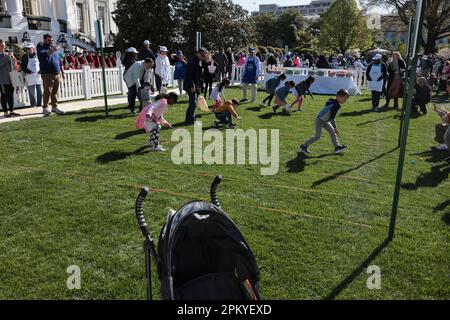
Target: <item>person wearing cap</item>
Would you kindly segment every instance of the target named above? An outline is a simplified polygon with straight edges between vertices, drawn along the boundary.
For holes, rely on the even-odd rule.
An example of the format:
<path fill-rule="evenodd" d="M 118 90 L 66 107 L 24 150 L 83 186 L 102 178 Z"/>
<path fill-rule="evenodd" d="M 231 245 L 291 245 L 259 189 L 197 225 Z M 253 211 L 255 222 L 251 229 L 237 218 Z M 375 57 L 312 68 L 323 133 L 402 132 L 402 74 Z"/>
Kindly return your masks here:
<path fill-rule="evenodd" d="M 86 60 L 88 65 L 92 68 L 95 68 L 95 52 L 93 51 L 87 52 L 89 51 L 84 51 L 83 54 Z"/>
<path fill-rule="evenodd" d="M 25 79 L 27 84 L 27 88 L 31 107 L 42 107 L 42 79 L 40 73 L 40 64 L 36 52 L 34 45 L 31 43 L 25 46 L 26 52 L 21 59 L 21 69 L 25 74 Z"/>
<path fill-rule="evenodd" d="M 182 51 L 178 51 L 176 56 L 176 60 L 174 68 L 174 80 L 176 80 L 178 84 L 178 88 L 181 96 L 183 93 L 183 85 L 184 79 L 186 72 L 187 62 L 184 56 Z"/>
<path fill-rule="evenodd" d="M 88 67 L 89 65 L 87 58 L 87 51 L 82 52 L 84 53 L 77 53 L 76 57 L 77 63 L 77 69 L 82 69 L 84 67 Z"/>
<path fill-rule="evenodd" d="M 420 77 L 423 77 L 427 79 L 430 75 L 432 70 L 433 70 L 433 63 L 429 56 L 425 55 L 424 54 L 419 64 L 420 70 Z"/>
<path fill-rule="evenodd" d="M 115 68 L 117 65 L 116 59 L 116 55 L 114 53 L 110 53 L 108 56 L 107 60 L 108 62 L 108 66 L 111 68 Z"/>
<path fill-rule="evenodd" d="M 133 47 L 131 47 L 127 49 L 127 52 L 124 57 L 122 63 L 125 69 L 124 74 L 126 74 L 126 73 L 131 66 L 137 61 L 138 51 Z"/>
<path fill-rule="evenodd" d="M 373 58 L 373 62 L 369 65 L 366 71 L 366 75 L 368 82 L 368 87 L 372 94 L 371 101 L 372 99 L 372 111 L 378 111 L 379 104 L 383 88 L 384 79 L 387 77 L 387 68 L 385 64 L 381 62 L 382 57 L 381 54 L 376 54 Z"/>
<path fill-rule="evenodd" d="M 148 71 L 153 67 L 153 61 L 150 57 L 145 60 L 143 61 L 136 61 L 127 71 L 124 75 L 124 80 L 128 88 L 128 106 L 132 114 L 136 114 L 135 107 L 135 102 L 138 95 L 138 90 L 147 85 L 151 81 L 150 77 L 151 75 Z"/>
<path fill-rule="evenodd" d="M 151 44 L 149 40 L 145 40 L 143 44 L 143 46 L 139 52 L 138 56 L 138 60 L 145 60 L 146 58 L 150 58 L 154 61 L 156 61 L 156 57 L 153 51 L 150 47 Z"/>
<path fill-rule="evenodd" d="M 247 90 L 250 84 L 252 87 L 252 102 L 256 102 L 257 92 L 257 88 L 258 80 L 260 73 L 260 59 L 255 55 L 256 49 L 254 48 L 250 48 L 250 53 L 243 66 L 242 70 L 243 74 L 242 77 L 243 99 L 239 102 L 243 103 L 248 101 L 247 94 Z"/>
<path fill-rule="evenodd" d="M 162 87 L 166 87 L 169 82 L 171 69 L 170 68 L 170 63 L 169 59 L 167 55 L 168 50 L 165 46 L 161 46 L 160 49 L 160 53 L 156 59 L 155 64 L 155 77 L 157 89 L 160 93 Z"/>
<path fill-rule="evenodd" d="M 188 93 L 189 97 L 189 107 L 187 108 L 185 122 L 186 125 L 193 125 L 195 121 L 195 112 L 197 105 L 197 98 L 200 93 L 202 88 L 203 74 L 201 65 L 202 61 L 205 61 L 208 55 L 208 51 L 204 48 L 200 48 L 192 58 L 190 58 L 187 64 L 186 71 L 183 88 Z"/>
<path fill-rule="evenodd" d="M 336 123 L 336 118 L 342 104 L 346 103 L 349 97 L 349 92 L 344 89 L 340 89 L 337 93 L 335 99 L 329 99 L 325 106 L 317 115 L 315 122 L 315 136 L 314 136 L 300 146 L 298 152 L 306 155 L 310 153 L 309 148 L 310 145 L 318 141 L 321 137 L 323 129 L 327 130 L 329 132 L 332 142 L 332 143 L 335 148 L 335 154 L 340 154 L 349 147 L 344 145 L 339 144 L 338 140 L 339 130 Z"/>

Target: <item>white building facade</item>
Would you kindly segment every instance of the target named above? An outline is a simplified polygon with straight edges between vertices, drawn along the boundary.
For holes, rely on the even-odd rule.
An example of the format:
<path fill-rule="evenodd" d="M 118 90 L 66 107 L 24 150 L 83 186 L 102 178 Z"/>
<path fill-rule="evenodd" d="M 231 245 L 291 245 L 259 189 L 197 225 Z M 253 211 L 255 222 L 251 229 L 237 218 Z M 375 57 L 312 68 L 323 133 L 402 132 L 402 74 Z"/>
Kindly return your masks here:
<path fill-rule="evenodd" d="M 259 11 L 253 12 L 252 13 L 253 16 L 264 14 L 273 14 L 278 16 L 286 12 L 291 10 L 296 11 L 306 17 L 317 17 L 323 14 L 330 6 L 334 0 L 314 0 L 309 4 L 305 5 L 285 6 L 280 6 L 276 4 L 263 4 L 259 5 Z"/>
<path fill-rule="evenodd" d="M 103 30 L 106 47 L 112 45 L 112 36 L 117 33 L 117 27 L 112 19 L 111 13 L 115 10 L 115 6 L 116 0 L 0 0 L 0 39 L 22 45 L 26 38 L 26 33 L 30 38 L 31 42 L 36 44 L 42 40 L 43 35 L 48 33 L 52 35 L 56 41 L 66 38 L 68 49 L 73 49 L 78 48 L 92 50 L 95 48 L 96 33 L 95 32 L 95 23 L 97 19 L 102 19 L 103 23 Z"/>

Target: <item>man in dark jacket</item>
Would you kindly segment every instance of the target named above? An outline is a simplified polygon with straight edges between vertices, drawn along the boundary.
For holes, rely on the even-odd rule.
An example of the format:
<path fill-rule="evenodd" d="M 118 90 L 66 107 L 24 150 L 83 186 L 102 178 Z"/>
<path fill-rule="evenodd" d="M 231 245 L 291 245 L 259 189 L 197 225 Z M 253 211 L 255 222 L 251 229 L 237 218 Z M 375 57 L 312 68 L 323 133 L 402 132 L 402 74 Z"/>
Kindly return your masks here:
<path fill-rule="evenodd" d="M 194 124 L 195 118 L 195 113 L 197 97 L 201 93 L 202 85 L 202 62 L 206 60 L 208 53 L 205 48 L 200 48 L 195 55 L 195 56 L 189 59 L 186 69 L 183 88 L 189 95 L 189 106 L 187 110 L 186 115 L 185 121 L 188 126 Z"/>
<path fill-rule="evenodd" d="M 143 44 L 143 46 L 141 50 L 139 51 L 138 58 L 139 61 L 144 60 L 147 58 L 151 58 L 154 61 L 156 61 L 156 57 L 154 53 L 150 47 L 151 43 L 149 42 L 151 41 L 145 40 Z"/>
<path fill-rule="evenodd" d="M 218 81 L 222 81 L 222 79 L 226 77 L 226 67 L 228 63 L 228 60 L 226 54 L 225 56 L 225 51 L 224 49 L 220 49 L 222 50 L 218 53 L 214 55 L 213 60 L 217 63 L 218 69 L 217 73 L 218 79 Z"/>

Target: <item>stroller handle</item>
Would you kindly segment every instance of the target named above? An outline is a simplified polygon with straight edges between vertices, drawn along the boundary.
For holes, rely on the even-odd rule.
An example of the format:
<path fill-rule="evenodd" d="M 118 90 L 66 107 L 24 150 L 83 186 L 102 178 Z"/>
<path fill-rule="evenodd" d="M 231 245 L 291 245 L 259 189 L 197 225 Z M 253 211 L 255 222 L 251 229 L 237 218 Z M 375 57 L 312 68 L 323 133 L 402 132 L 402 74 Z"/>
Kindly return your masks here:
<path fill-rule="evenodd" d="M 143 187 L 140 192 L 136 200 L 136 204 L 135 209 L 136 216 L 139 226 L 144 237 L 145 238 L 147 239 L 150 234 L 148 230 L 146 221 L 144 216 L 143 207 L 143 203 L 145 199 L 150 192 L 150 191 L 149 187 Z"/>
<path fill-rule="evenodd" d="M 210 194 L 211 196 L 212 203 L 216 206 L 220 208 L 221 208 L 220 203 L 217 196 L 217 188 L 222 181 L 223 179 L 224 178 L 220 175 L 218 175 L 214 180 L 211 186 Z"/>

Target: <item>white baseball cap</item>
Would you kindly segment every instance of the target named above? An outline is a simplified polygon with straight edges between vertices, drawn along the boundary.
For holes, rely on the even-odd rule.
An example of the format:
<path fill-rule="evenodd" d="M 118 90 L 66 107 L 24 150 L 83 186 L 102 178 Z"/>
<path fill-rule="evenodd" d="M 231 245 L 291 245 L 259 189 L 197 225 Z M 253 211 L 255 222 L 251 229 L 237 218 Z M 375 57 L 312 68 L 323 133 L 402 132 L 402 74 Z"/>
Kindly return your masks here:
<path fill-rule="evenodd" d="M 152 43 L 148 40 L 145 40 L 144 43 L 144 45 L 149 45 Z"/>
<path fill-rule="evenodd" d="M 34 44 L 32 43 L 28 43 L 23 47 L 27 49 L 30 48 L 35 48 Z"/>
<path fill-rule="evenodd" d="M 161 46 L 159 50 L 162 52 L 168 52 L 168 51 L 167 47 L 163 46 Z"/>
<path fill-rule="evenodd" d="M 132 53 L 136 53 L 137 55 L 138 51 L 135 49 L 137 48 L 131 47 L 130 48 L 129 47 L 127 51 Z"/>
<path fill-rule="evenodd" d="M 373 58 L 373 60 L 381 60 L 382 59 L 382 55 L 380 54 L 376 54 Z"/>

